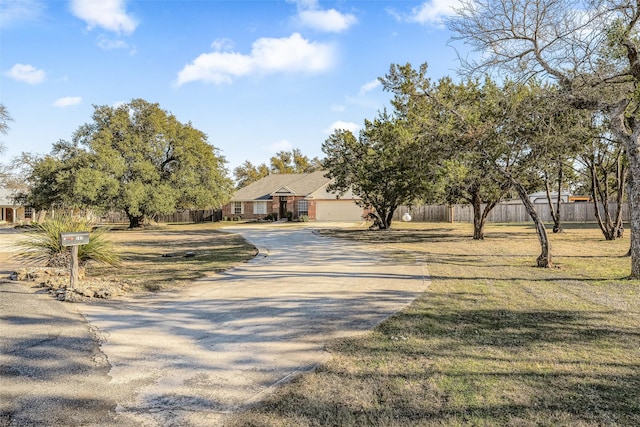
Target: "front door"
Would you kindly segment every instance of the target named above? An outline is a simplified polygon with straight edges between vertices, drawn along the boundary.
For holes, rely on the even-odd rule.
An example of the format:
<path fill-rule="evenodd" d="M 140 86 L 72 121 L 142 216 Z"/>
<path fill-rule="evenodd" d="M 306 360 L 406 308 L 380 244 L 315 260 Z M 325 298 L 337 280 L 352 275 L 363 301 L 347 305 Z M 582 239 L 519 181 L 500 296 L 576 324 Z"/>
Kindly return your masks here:
<path fill-rule="evenodd" d="M 279 219 L 286 218 L 287 214 L 287 200 L 286 196 L 280 196 L 279 209 Z"/>
<path fill-rule="evenodd" d="M 6 210 L 5 208 L 6 214 L 6 222 L 9 223 L 13 223 L 13 209 L 11 208 L 7 208 Z"/>

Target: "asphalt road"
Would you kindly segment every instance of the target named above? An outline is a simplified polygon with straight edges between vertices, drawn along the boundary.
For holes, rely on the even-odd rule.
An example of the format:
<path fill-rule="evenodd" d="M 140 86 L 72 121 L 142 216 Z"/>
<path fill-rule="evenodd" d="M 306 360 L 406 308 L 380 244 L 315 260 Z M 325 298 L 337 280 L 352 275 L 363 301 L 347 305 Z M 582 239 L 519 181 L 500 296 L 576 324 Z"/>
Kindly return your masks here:
<path fill-rule="evenodd" d="M 65 426 L 108 425 L 115 420 L 116 394 L 112 392 L 108 372 L 110 368 L 89 325 L 70 305 L 58 302 L 46 293 L 25 284 L 7 280 L 10 271 L 19 264 L 11 255 L 19 233 L 9 228 L 0 228 L 0 250 L 2 254 L 0 266 L 0 426 Z"/>
<path fill-rule="evenodd" d="M 280 384 L 326 360 L 330 356 L 322 349 L 328 340 L 365 332 L 412 301 L 427 285 L 422 263 L 410 259 L 386 254 L 352 243 L 316 235 L 311 228 L 275 226 L 254 228 L 245 226 L 233 229 L 260 248 L 260 254 L 249 263 L 197 283 L 185 290 L 117 300 L 99 304 L 62 304 L 27 291 L 21 298 L 20 285 L 0 285 L 1 299 L 9 294 L 17 299 L 5 309 L 5 302 L 0 302 L 2 325 L 0 403 L 4 419 L 10 425 L 25 425 L 22 421 L 51 419 L 46 425 L 93 425 L 200 426 L 223 425 L 226 415 L 240 410 L 265 396 Z M 57 401 L 61 409 L 53 413 L 40 407 L 52 408 Z M 23 331 L 12 337 L 7 328 Z"/>

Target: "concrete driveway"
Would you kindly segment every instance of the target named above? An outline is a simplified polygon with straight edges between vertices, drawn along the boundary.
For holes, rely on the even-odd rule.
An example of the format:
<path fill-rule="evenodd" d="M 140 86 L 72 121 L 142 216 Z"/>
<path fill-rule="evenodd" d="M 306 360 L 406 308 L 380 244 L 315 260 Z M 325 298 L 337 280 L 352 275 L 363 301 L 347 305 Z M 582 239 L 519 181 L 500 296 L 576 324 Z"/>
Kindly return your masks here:
<path fill-rule="evenodd" d="M 317 235 L 311 227 L 274 226 L 243 226 L 228 230 L 240 234 L 260 249 L 260 255 L 247 264 L 202 281 L 182 291 L 111 301 L 105 304 L 76 304 L 72 306 L 85 318 L 100 341 L 100 349 L 109 367 L 109 381 L 100 392 L 109 393 L 101 400 L 119 402 L 104 424 L 159 426 L 202 426 L 221 425 L 228 414 L 245 408 L 297 374 L 311 369 L 330 356 L 322 349 L 328 340 L 365 332 L 413 300 L 427 285 L 422 263 L 385 254 L 353 243 Z"/>

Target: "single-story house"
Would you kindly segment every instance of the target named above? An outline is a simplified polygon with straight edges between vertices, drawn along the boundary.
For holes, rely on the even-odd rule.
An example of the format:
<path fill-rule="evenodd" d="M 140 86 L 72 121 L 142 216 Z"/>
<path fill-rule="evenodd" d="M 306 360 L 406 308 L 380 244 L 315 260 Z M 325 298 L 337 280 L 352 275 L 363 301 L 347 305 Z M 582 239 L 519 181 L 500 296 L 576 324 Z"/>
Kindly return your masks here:
<path fill-rule="evenodd" d="M 0 223 L 15 223 L 23 221 L 30 221 L 32 218 L 33 212 L 31 208 L 18 205 L 13 202 L 13 191 L 5 188 L 0 188 Z"/>
<path fill-rule="evenodd" d="M 262 219 L 269 215 L 273 218 L 280 219 L 287 218 L 289 212 L 293 219 L 305 216 L 311 221 L 362 221 L 364 210 L 356 204 L 356 199 L 350 191 L 339 197 L 326 189 L 332 180 L 324 176 L 326 171 L 318 171 L 306 174 L 271 174 L 236 191 L 229 203 L 223 206 L 222 210 L 223 218 Z"/>

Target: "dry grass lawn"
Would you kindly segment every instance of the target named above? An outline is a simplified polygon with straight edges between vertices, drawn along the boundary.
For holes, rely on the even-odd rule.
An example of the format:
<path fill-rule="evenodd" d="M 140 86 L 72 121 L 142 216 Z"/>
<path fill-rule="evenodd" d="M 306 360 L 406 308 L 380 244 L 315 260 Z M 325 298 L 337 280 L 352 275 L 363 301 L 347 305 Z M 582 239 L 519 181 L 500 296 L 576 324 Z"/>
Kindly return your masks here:
<path fill-rule="evenodd" d="M 256 248 L 248 243 L 238 235 L 220 232 L 220 223 L 202 223 L 198 224 L 171 224 L 136 230 L 131 230 L 123 227 L 114 229 L 108 234 L 122 258 L 122 266 L 116 267 L 93 266 L 87 271 L 90 277 L 114 277 L 138 284 L 139 291 L 157 291 L 187 284 L 195 280 L 224 270 L 254 257 L 257 252 Z M 187 253 L 194 256 L 185 257 Z"/>
<path fill-rule="evenodd" d="M 472 241 L 470 224 L 398 224 L 388 232 L 371 232 L 364 230 L 325 230 L 325 234 L 363 241 L 384 248 L 407 261 L 424 262 L 432 279 L 429 290 L 409 307 L 384 322 L 375 331 L 363 337 L 336 341 L 327 346 L 334 358 L 313 373 L 299 377 L 247 413 L 239 415 L 231 424 L 246 426 L 572 426 L 640 426 L 640 282 L 625 279 L 631 264 L 625 256 L 630 241 L 604 241 L 599 230 L 590 226 L 570 226 L 564 234 L 550 235 L 556 268 L 542 269 L 534 267 L 539 248 L 534 229 L 525 225 L 488 225 L 485 241 Z"/>

